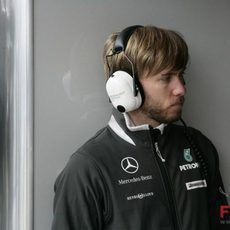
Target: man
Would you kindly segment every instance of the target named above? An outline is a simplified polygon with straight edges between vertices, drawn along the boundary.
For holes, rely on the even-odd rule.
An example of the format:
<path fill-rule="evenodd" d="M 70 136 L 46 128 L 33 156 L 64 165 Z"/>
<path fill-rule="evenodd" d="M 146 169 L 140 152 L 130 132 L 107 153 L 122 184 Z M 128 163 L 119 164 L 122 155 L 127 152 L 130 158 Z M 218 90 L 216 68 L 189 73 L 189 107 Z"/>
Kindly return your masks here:
<path fill-rule="evenodd" d="M 110 100 L 115 108 L 108 125 L 100 131 L 79 149 L 73 155 L 55 183 L 55 189 L 53 230 L 170 230 L 200 230 L 223 229 L 219 217 L 219 206 L 226 203 L 221 177 L 219 172 L 217 152 L 211 142 L 198 131 L 192 128 L 187 128 L 182 120 L 183 126 L 172 123 L 181 119 L 182 110 L 186 89 L 183 75 L 188 61 L 188 48 L 183 38 L 176 32 L 151 26 L 133 26 L 127 28 L 118 34 L 114 34 L 109 37 L 104 48 L 105 73 L 108 77 L 106 87 Z"/>

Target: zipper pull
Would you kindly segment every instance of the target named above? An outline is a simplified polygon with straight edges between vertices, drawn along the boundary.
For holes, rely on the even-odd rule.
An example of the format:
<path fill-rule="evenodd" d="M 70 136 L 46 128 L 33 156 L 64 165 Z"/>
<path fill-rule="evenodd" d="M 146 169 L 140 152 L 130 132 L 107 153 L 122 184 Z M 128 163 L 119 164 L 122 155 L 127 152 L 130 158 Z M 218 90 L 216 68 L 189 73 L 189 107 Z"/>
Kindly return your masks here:
<path fill-rule="evenodd" d="M 163 162 L 165 162 L 165 159 L 163 158 L 158 146 L 158 144 L 159 143 L 155 142 L 155 146 L 156 152 L 158 156 L 161 160 Z"/>

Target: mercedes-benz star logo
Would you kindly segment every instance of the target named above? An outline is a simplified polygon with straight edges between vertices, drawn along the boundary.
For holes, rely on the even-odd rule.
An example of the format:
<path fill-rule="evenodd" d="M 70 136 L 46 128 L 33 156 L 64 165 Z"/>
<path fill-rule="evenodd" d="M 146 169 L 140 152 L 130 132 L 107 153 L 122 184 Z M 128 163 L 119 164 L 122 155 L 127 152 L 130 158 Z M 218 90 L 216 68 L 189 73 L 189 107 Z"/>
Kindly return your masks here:
<path fill-rule="evenodd" d="M 137 161 L 132 157 L 125 157 L 127 158 L 123 158 L 121 162 L 121 166 L 124 171 L 128 173 L 132 174 L 137 172 L 139 168 L 139 165 Z"/>

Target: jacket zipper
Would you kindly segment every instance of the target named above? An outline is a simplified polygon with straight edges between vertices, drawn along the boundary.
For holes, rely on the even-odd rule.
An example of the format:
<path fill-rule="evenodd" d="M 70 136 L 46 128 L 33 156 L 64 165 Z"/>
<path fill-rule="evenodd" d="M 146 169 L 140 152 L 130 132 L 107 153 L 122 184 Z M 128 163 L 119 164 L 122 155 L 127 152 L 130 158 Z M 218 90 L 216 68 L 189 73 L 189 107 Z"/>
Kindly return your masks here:
<path fill-rule="evenodd" d="M 156 142 L 154 143 L 155 147 L 155 150 L 158 156 L 161 160 L 163 162 L 165 162 L 165 159 L 163 158 L 158 146 L 158 143 Z"/>
<path fill-rule="evenodd" d="M 181 230 L 181 228 L 179 220 L 178 211 L 176 207 L 176 203 L 172 187 L 171 183 L 171 179 L 169 177 L 165 163 L 166 160 L 163 157 L 160 151 L 158 144 L 158 142 L 154 140 L 153 140 L 152 136 L 153 137 L 152 133 L 153 129 L 151 127 L 150 132 L 151 138 L 154 154 L 158 155 L 156 157 L 156 158 L 158 166 L 160 170 L 161 175 L 166 192 L 169 203 L 169 205 L 171 213 L 173 225 L 175 230 Z"/>

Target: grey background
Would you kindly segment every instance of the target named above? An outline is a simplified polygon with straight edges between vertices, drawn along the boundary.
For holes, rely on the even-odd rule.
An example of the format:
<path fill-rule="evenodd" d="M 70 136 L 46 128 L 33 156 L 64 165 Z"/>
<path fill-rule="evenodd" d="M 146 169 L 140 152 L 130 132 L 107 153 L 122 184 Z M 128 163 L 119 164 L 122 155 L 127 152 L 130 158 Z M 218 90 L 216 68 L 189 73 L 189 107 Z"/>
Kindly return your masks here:
<path fill-rule="evenodd" d="M 102 64 L 102 48 L 105 40 L 110 33 L 118 31 L 127 26 L 135 24 L 151 24 L 176 30 L 183 34 L 189 46 L 191 59 L 186 75 L 188 92 L 184 113 L 184 118 L 188 124 L 198 128 L 211 139 L 219 151 L 221 168 L 227 191 L 230 192 L 229 167 L 230 159 L 229 150 L 230 110 L 229 106 L 230 92 L 230 73 L 229 69 L 230 37 L 229 25 L 230 17 L 230 1 L 224 0 L 127 0 L 34 0 L 34 7 L 35 96 L 35 230 L 50 229 L 52 218 L 53 186 L 56 177 L 74 151 L 100 128 L 108 122 L 111 107 L 106 96 L 104 86 L 105 80 Z"/>

